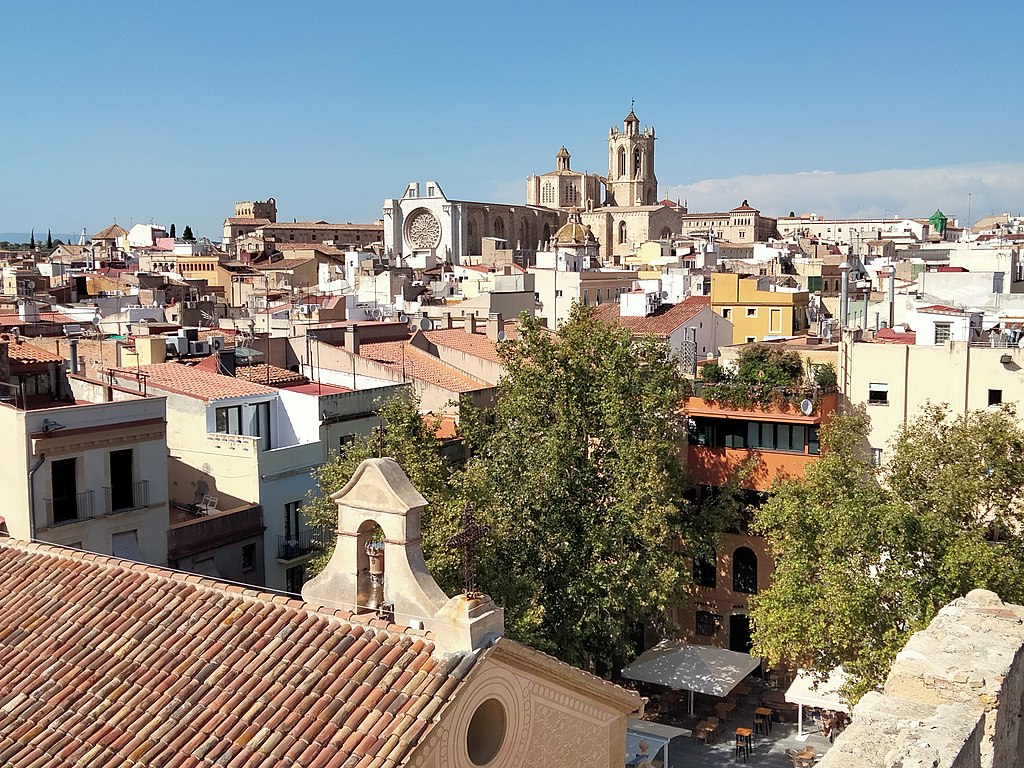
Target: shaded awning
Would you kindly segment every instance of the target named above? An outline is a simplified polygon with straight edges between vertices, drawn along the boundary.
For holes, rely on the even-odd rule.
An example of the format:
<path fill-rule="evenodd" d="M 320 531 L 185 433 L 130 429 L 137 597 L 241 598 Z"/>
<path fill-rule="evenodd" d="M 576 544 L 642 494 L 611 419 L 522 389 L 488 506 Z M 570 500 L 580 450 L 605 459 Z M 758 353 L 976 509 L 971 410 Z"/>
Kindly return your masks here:
<path fill-rule="evenodd" d="M 840 697 L 839 690 L 847 681 L 847 675 L 841 666 L 832 670 L 827 679 L 815 685 L 814 673 L 803 670 L 799 670 L 797 675 L 785 694 L 785 701 L 804 706 L 850 713 L 849 705 Z"/>
<path fill-rule="evenodd" d="M 748 675 L 759 667 L 761 659 L 746 654 L 708 646 L 665 640 L 643 654 L 622 671 L 623 676 L 631 679 L 663 685 L 675 689 L 692 691 L 724 698 Z"/>

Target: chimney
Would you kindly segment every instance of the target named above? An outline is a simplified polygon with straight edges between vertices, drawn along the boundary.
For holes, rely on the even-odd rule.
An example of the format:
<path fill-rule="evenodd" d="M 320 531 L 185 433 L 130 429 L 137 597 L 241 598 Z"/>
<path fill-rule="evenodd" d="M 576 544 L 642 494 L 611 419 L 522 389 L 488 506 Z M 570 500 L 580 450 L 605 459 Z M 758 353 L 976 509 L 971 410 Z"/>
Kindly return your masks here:
<path fill-rule="evenodd" d="M 453 329 L 452 312 L 443 312 L 443 322 L 442 327 L 446 329 Z"/>
<path fill-rule="evenodd" d="M 476 313 L 466 313 L 464 316 L 464 330 L 471 335 L 476 333 Z"/>
<path fill-rule="evenodd" d="M 79 374 L 78 340 L 76 337 L 69 337 L 69 352 L 71 373 L 75 375 Z M 4 376 L 0 372 L 0 377 L 6 382 L 10 375 Z M 6 357 L 6 344 L 4 344 L 3 351 L 3 356 Z"/>
<path fill-rule="evenodd" d="M 358 355 L 360 347 L 359 330 L 356 323 L 352 323 L 346 326 L 344 346 L 345 350 L 351 354 Z"/>
<path fill-rule="evenodd" d="M 495 342 L 499 341 L 499 334 L 504 330 L 504 321 L 501 313 L 490 313 L 488 317 L 487 330 L 487 337 L 490 341 Z"/>

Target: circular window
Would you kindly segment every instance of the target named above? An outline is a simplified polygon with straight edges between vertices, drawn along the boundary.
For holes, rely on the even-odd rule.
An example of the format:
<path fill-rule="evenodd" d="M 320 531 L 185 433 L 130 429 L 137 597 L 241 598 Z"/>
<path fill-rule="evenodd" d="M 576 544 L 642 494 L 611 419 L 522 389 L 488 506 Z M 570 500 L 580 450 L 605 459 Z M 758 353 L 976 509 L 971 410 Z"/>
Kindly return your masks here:
<path fill-rule="evenodd" d="M 491 698 L 479 705 L 471 718 L 467 733 L 467 747 L 469 758 L 475 766 L 484 766 L 491 762 L 499 752 L 504 740 L 507 726 L 505 709 L 497 699 Z"/>

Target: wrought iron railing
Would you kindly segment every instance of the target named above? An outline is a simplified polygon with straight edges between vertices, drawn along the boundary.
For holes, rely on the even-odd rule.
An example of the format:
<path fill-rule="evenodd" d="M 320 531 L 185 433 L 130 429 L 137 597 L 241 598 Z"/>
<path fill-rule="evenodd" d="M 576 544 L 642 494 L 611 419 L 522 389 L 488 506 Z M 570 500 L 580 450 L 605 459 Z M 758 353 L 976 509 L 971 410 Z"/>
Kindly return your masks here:
<path fill-rule="evenodd" d="M 104 511 L 109 515 L 144 508 L 149 506 L 148 480 L 143 480 L 132 483 L 116 486 L 109 486 L 105 487 L 106 506 Z"/>
<path fill-rule="evenodd" d="M 319 551 L 326 550 L 329 541 L 330 531 L 325 527 L 315 527 L 295 533 L 290 539 L 284 536 L 278 536 L 278 560 L 291 560 Z"/>
<path fill-rule="evenodd" d="M 50 498 L 45 499 L 50 525 L 56 527 L 94 518 L 94 510 L 93 491 L 89 490 L 77 494 Z"/>

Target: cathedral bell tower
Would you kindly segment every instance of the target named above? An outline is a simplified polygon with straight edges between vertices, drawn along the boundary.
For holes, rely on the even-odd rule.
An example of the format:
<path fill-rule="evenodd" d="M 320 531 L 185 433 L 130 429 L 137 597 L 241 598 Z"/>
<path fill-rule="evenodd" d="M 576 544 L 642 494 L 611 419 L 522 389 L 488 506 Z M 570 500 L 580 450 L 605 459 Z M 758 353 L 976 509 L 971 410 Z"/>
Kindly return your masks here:
<path fill-rule="evenodd" d="M 657 204 L 657 181 L 654 170 L 654 149 L 655 133 L 653 127 L 646 127 L 641 131 L 640 122 L 632 109 L 625 119 L 622 130 L 612 126 L 608 135 L 609 157 L 606 204 L 616 206 L 628 207 Z"/>

